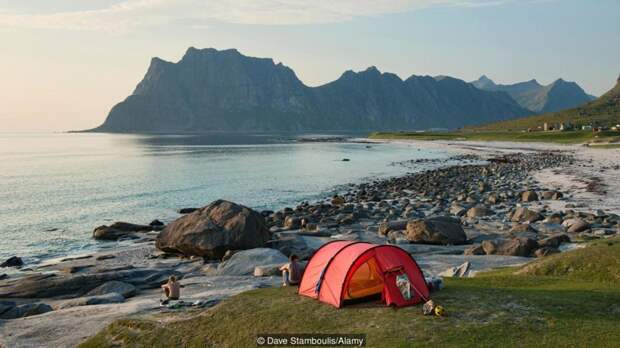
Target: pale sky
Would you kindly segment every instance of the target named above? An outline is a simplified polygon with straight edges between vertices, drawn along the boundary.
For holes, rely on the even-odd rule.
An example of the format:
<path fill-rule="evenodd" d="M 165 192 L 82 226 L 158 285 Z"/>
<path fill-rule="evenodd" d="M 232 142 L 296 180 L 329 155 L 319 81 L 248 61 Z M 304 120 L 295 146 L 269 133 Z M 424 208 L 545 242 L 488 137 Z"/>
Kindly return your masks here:
<path fill-rule="evenodd" d="M 362 70 L 373 64 L 383 71 L 396 73 L 403 79 L 413 75 L 449 75 L 469 81 L 485 74 L 499 83 L 511 83 L 535 78 L 544 85 L 560 77 L 580 84 L 588 93 L 600 95 L 613 86 L 620 71 L 620 0 L 311 0 L 0 0 L 0 132 L 27 131 L 58 131 L 91 128 L 101 124 L 112 106 L 129 95 L 145 73 L 152 56 L 176 62 L 188 47 L 236 48 L 246 55 L 271 58 L 292 68 L 305 84 L 315 86 L 337 79 L 346 69 Z"/>

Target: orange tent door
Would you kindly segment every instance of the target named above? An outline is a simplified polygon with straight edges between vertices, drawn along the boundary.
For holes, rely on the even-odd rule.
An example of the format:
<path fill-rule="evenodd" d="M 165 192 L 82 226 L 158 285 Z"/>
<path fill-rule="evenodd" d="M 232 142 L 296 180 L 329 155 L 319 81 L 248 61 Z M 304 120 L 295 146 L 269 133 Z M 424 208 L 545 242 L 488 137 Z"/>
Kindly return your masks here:
<path fill-rule="evenodd" d="M 344 293 L 344 300 L 356 299 L 382 293 L 384 286 L 383 278 L 380 270 L 374 257 L 372 257 L 358 267 L 349 280 L 348 285 Z"/>

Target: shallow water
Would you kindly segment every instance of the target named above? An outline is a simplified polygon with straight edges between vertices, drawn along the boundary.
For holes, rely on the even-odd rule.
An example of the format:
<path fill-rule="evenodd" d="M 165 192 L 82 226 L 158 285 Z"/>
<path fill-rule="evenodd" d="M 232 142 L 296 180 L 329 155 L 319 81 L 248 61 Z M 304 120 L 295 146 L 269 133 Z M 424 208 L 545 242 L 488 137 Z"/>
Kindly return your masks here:
<path fill-rule="evenodd" d="M 201 136 L 159 136 L 92 134 L 0 134 L 0 237 L 3 242 L 0 251 L 0 261 L 14 254 L 24 257 L 27 262 L 35 262 L 42 259 L 89 251 L 115 244 L 92 241 L 91 234 L 94 227 L 116 221 L 125 221 L 148 224 L 153 218 L 168 221 L 178 216 L 176 210 L 183 207 L 203 206 L 218 198 L 228 199 L 258 209 L 276 209 L 294 205 L 304 200 L 316 200 L 326 197 L 343 184 L 360 182 L 370 178 L 395 176 L 413 170 L 389 163 L 420 158 L 446 158 L 450 155 L 441 149 L 419 149 L 407 144 L 319 143 L 298 143 L 285 136 L 228 135 L 224 134 Z M 426 168 L 421 163 L 417 171 Z"/>

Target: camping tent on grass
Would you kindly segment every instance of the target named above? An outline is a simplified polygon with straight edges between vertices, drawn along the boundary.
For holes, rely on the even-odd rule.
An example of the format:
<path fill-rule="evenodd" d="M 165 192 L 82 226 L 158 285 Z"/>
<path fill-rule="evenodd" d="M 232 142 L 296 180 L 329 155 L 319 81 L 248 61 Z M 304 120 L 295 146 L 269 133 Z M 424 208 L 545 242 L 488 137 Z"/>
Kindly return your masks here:
<path fill-rule="evenodd" d="M 426 300 L 430 294 L 422 272 L 412 256 L 401 248 L 391 245 L 377 245 L 369 243 L 352 241 L 332 241 L 320 247 L 310 259 L 304 272 L 299 288 L 299 294 L 320 300 L 339 308 L 348 300 L 357 300 L 375 296 L 381 296 L 382 301 L 388 305 L 394 305 L 399 307 L 417 304 Z"/>

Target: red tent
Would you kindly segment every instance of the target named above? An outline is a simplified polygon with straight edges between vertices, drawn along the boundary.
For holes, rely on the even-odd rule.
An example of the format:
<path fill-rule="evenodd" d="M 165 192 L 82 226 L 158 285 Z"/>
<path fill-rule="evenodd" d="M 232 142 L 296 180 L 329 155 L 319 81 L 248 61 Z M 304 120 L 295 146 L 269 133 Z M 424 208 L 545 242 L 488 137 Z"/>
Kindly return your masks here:
<path fill-rule="evenodd" d="M 299 294 L 317 299 L 339 308 L 345 300 L 352 300 L 380 294 L 384 303 L 400 307 L 417 304 L 426 300 L 430 294 L 421 270 L 411 255 L 401 248 L 391 245 L 377 245 L 363 242 L 349 241 L 332 241 L 320 247 L 310 259 L 304 272 L 299 288 Z"/>

